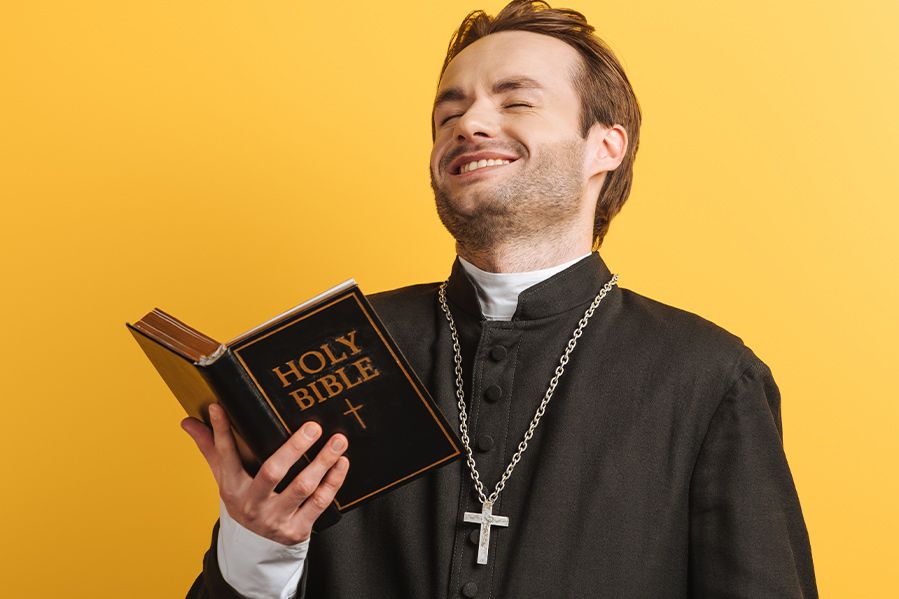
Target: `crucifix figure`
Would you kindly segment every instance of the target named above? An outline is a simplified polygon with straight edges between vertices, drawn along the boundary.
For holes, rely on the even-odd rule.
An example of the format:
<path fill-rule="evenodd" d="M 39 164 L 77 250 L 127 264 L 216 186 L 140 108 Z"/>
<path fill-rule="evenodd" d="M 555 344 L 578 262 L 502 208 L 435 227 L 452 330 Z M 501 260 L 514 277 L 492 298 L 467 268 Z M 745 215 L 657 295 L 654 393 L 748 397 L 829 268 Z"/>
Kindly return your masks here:
<path fill-rule="evenodd" d="M 350 409 L 342 414 L 347 415 L 352 414 L 357 420 L 364 430 L 367 428 L 364 422 L 358 414 L 358 410 L 362 407 L 364 407 L 364 404 L 362 404 L 355 406 L 351 403 L 349 399 L 345 398 L 344 399 L 347 405 Z"/>
<path fill-rule="evenodd" d="M 490 527 L 494 526 L 509 527 L 509 517 L 492 515 L 492 502 L 483 502 L 482 513 L 464 512 L 464 522 L 480 524 L 480 534 L 478 546 L 478 551 L 477 564 L 486 564 L 487 562 L 490 534 Z"/>

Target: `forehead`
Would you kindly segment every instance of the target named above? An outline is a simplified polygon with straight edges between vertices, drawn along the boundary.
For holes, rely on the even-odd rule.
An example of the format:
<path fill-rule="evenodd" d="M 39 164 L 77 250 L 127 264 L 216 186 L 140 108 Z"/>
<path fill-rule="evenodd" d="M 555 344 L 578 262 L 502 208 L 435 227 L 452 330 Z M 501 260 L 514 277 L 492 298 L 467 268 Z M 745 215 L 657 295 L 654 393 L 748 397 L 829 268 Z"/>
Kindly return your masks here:
<path fill-rule="evenodd" d="M 575 94 L 571 81 L 571 72 L 580 60 L 578 52 L 566 43 L 550 36 L 526 31 L 506 31 L 491 34 L 471 44 L 454 57 L 447 67 L 441 79 L 437 94 L 454 87 L 464 89 L 482 85 L 486 90 L 497 80 L 509 77 L 527 77 L 539 83 L 548 94 L 562 96 Z"/>

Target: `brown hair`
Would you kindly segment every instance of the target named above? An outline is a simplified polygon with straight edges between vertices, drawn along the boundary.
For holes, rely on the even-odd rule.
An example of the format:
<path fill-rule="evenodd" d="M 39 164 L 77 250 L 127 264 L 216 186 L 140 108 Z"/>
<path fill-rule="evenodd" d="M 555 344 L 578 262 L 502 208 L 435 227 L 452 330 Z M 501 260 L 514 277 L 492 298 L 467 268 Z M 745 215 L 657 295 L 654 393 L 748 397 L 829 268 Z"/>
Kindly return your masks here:
<path fill-rule="evenodd" d="M 598 197 L 594 225 L 594 250 L 600 247 L 607 232 L 611 219 L 620 211 L 628 197 L 632 185 L 633 165 L 638 147 L 641 112 L 631 85 L 616 57 L 604 42 L 594 34 L 595 28 L 588 24 L 583 14 L 571 9 L 553 9 L 544 0 L 513 0 L 493 18 L 481 10 L 473 11 L 466 16 L 450 41 L 438 84 L 451 60 L 470 44 L 492 33 L 515 30 L 534 32 L 554 37 L 574 47 L 583 58 L 572 76 L 572 83 L 581 100 L 580 124 L 581 136 L 585 138 L 596 121 L 608 127 L 618 123 L 626 129 L 628 144 L 623 160 L 615 170 L 608 173 Z M 432 117 L 432 141 L 437 135 Z"/>

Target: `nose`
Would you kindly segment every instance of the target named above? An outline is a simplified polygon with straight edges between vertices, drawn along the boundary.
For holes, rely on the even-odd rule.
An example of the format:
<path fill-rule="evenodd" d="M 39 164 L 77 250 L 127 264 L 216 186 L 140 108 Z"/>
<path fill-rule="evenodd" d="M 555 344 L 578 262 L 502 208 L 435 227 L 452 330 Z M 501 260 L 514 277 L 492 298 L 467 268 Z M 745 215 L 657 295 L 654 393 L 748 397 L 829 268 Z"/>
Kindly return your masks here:
<path fill-rule="evenodd" d="M 485 138 L 491 138 L 495 136 L 497 132 L 497 124 L 495 111 L 491 110 L 484 102 L 476 102 L 468 107 L 464 114 L 459 117 L 456 122 L 455 132 L 457 141 L 462 142 L 480 137 Z"/>

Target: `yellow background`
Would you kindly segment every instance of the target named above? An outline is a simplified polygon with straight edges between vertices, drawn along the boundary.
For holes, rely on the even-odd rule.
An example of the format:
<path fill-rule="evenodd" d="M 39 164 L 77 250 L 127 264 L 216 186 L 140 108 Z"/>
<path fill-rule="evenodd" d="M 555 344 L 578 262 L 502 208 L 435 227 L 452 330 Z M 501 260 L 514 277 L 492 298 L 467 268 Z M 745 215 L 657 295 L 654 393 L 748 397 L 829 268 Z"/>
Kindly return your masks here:
<path fill-rule="evenodd" d="M 223 341 L 347 277 L 356 277 L 366 293 L 446 277 L 455 253 L 435 214 L 427 175 L 430 107 L 449 36 L 470 8 L 500 9 L 502 2 L 120 2 L 5 2 L 0 13 L 0 192 L 2 200 L 3 413 L 0 432 L 3 468 L 0 588 L 6 597 L 182 597 L 199 570 L 217 508 L 216 489 L 199 452 L 178 425 L 181 409 L 124 327 L 156 305 Z M 571 0 L 619 55 L 634 86 L 645 116 L 633 195 L 613 224 L 602 255 L 627 288 L 702 315 L 742 337 L 772 369 L 782 392 L 785 445 L 808 525 L 822 597 L 884 597 L 896 588 L 898 387 L 895 370 L 899 296 L 896 241 L 899 71 L 895 26 L 899 13 L 893 2 L 608 2 Z"/>

